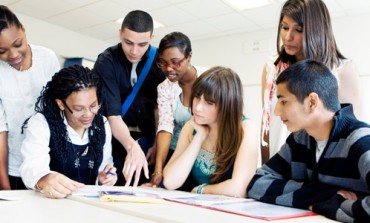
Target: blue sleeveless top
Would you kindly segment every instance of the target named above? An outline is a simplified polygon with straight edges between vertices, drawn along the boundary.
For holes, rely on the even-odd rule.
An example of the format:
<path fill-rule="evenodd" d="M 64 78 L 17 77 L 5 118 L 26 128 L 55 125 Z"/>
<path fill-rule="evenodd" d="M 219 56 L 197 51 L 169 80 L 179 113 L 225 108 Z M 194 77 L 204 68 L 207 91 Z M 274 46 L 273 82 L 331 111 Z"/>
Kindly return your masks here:
<path fill-rule="evenodd" d="M 180 99 L 178 99 L 177 102 L 176 108 L 174 114 L 174 128 L 170 146 L 171 151 L 176 149 L 177 142 L 181 131 L 186 122 L 191 118 L 191 115 L 190 108 L 183 105 Z"/>
<path fill-rule="evenodd" d="M 215 152 L 210 152 L 202 148 L 201 148 L 192 168 L 191 173 L 192 176 L 197 185 L 204 184 L 209 184 L 211 183 L 210 178 L 212 176 L 216 169 L 216 164 L 214 161 Z M 228 171 L 226 173 L 223 179 L 224 180 L 230 179 L 232 175 L 234 164 L 234 162 L 230 167 Z M 242 120 L 243 121 L 247 120 L 247 118 L 243 117 Z M 193 135 L 195 135 L 196 131 L 194 129 Z"/>

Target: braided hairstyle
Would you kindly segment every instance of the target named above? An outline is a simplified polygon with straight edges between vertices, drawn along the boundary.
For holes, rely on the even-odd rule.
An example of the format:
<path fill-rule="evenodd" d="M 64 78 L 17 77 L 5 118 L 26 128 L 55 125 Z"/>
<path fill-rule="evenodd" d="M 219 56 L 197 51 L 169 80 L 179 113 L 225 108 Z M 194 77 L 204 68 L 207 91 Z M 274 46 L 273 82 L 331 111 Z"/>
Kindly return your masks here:
<path fill-rule="evenodd" d="M 61 69 L 58 73 L 56 73 L 43 89 L 40 96 L 39 96 L 35 105 L 35 111 L 44 115 L 48 123 L 51 134 L 49 146 L 60 160 L 65 162 L 68 156 L 73 150 L 71 147 L 70 139 L 67 133 L 67 129 L 64 123 L 64 114 L 59 108 L 56 102 L 56 98 L 65 101 L 71 93 L 80 91 L 87 88 L 95 87 L 98 101 L 101 104 L 101 83 L 99 77 L 89 69 L 85 68 L 80 65 L 74 65 L 69 67 Z M 103 154 L 103 147 L 105 143 L 105 130 L 103 117 L 100 110 L 99 110 L 88 130 L 88 135 L 90 144 L 89 147 L 95 153 L 98 162 L 101 162 Z"/>
<path fill-rule="evenodd" d="M 23 29 L 23 26 L 17 17 L 7 6 L 1 5 L 0 6 L 0 32 L 4 31 L 3 30 L 8 28 L 13 25 L 19 29 Z"/>

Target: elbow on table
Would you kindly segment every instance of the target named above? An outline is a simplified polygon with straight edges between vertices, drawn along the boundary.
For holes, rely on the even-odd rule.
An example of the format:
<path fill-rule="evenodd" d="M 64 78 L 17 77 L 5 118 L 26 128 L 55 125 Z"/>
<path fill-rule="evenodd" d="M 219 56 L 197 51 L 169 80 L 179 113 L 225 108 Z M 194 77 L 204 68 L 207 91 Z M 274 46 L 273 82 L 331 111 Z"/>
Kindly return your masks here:
<path fill-rule="evenodd" d="M 238 182 L 231 182 L 229 181 L 227 185 L 224 189 L 225 193 L 224 195 L 230 196 L 233 197 L 242 198 L 246 198 L 247 194 L 247 188 L 246 186 L 241 184 Z"/>
<path fill-rule="evenodd" d="M 245 190 L 241 192 L 240 192 L 239 196 L 243 198 L 246 198 L 247 196 L 247 191 Z"/>
<path fill-rule="evenodd" d="M 177 184 L 174 180 L 169 178 L 170 177 L 164 177 L 163 180 L 163 184 L 166 189 L 171 190 L 175 190 L 181 186 L 182 185 L 178 186 Z"/>
<path fill-rule="evenodd" d="M 245 188 L 244 190 L 242 189 L 238 190 L 234 190 L 234 194 L 232 194 L 233 197 L 244 198 L 246 198 L 247 194 L 247 192 Z"/>
<path fill-rule="evenodd" d="M 242 198 L 246 198 L 247 194 L 247 185 L 244 184 L 238 181 L 237 181 L 230 179 L 223 182 L 222 181 L 222 186 L 224 193 L 224 195 L 234 197 Z"/>

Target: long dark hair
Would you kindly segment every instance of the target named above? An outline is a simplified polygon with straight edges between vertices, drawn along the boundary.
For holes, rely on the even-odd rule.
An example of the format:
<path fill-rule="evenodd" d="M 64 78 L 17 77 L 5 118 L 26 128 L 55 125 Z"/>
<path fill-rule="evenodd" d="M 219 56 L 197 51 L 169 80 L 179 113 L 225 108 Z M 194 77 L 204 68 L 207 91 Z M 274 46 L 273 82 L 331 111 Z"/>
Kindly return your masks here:
<path fill-rule="evenodd" d="M 313 59 L 322 62 L 331 69 L 340 64 L 340 59 L 345 59 L 338 49 L 334 36 L 329 12 L 325 4 L 322 0 L 289 0 L 285 2 L 281 11 L 278 28 L 277 43 L 277 49 L 279 56 L 275 63 L 276 64 L 280 61 L 291 63 L 291 64 L 296 62 L 295 57 L 286 53 L 284 47 L 280 47 L 280 41 L 281 23 L 284 17 L 287 16 L 291 18 L 303 28 L 303 53 L 304 59 Z"/>
<path fill-rule="evenodd" d="M 65 123 L 64 122 L 64 117 L 57 104 L 56 99 L 64 101 L 71 93 L 80 91 L 87 88 L 91 88 L 96 87 L 98 102 L 101 103 L 101 83 L 99 77 L 89 69 L 78 65 L 74 65 L 70 67 L 61 69 L 58 73 L 56 73 L 43 89 L 40 96 L 39 96 L 35 105 L 35 111 L 44 115 L 48 123 L 51 134 L 50 142 L 49 146 L 61 160 L 66 160 L 67 155 L 74 149 L 70 148 L 70 141 Z M 94 151 L 99 161 L 102 157 L 102 153 L 105 142 L 105 132 L 103 116 L 101 114 L 101 110 L 99 110 L 88 130 L 88 134 L 90 145 L 88 147 Z"/>
<path fill-rule="evenodd" d="M 229 169 L 234 163 L 235 159 L 243 138 L 244 132 L 242 127 L 243 107 L 243 89 L 241 81 L 238 75 L 232 70 L 228 68 L 217 66 L 206 71 L 196 79 L 191 92 L 191 101 L 196 97 L 204 96 L 205 100 L 216 104 L 218 115 L 217 119 L 218 131 L 218 136 L 216 144 L 216 150 L 214 159 L 216 164 L 216 170 L 210 180 L 215 183 L 220 182 L 226 174 Z M 193 105 L 191 104 L 191 109 Z"/>

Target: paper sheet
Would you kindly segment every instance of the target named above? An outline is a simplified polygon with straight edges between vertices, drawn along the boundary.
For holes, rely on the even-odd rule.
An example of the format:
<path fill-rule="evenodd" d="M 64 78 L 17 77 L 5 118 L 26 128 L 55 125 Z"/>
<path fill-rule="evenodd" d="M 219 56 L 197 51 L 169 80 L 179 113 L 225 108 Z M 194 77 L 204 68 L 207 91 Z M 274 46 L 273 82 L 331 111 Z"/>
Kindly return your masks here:
<path fill-rule="evenodd" d="M 114 186 L 105 186 L 91 185 L 87 185 L 72 193 L 72 195 L 77 196 L 94 196 L 98 197 L 99 195 L 99 191 L 119 191 L 132 193 L 132 187 Z"/>

